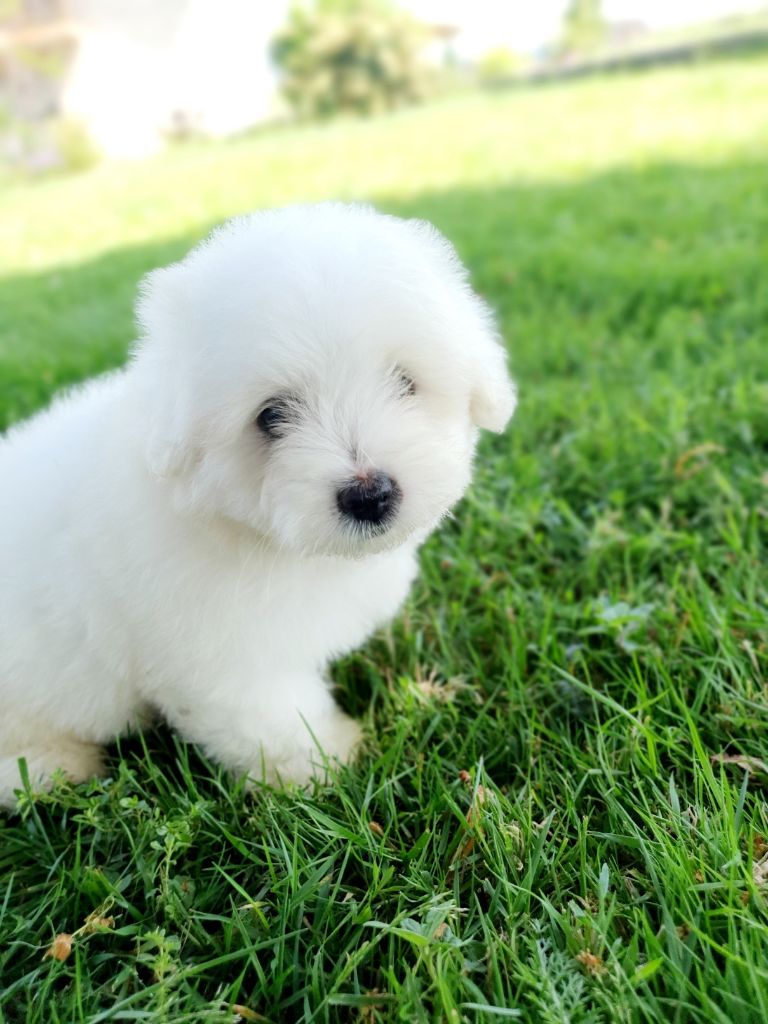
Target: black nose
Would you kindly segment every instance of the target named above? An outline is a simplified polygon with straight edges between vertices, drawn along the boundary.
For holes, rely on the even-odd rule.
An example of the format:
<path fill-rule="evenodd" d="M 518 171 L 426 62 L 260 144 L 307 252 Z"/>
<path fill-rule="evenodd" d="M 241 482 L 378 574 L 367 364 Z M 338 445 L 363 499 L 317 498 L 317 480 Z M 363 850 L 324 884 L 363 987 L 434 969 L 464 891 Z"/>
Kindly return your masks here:
<path fill-rule="evenodd" d="M 366 522 L 374 524 L 380 524 L 390 517 L 396 510 L 401 498 L 400 489 L 395 481 L 385 473 L 380 472 L 370 476 L 356 479 L 344 485 L 337 491 L 337 504 L 341 512 L 359 522 Z"/>

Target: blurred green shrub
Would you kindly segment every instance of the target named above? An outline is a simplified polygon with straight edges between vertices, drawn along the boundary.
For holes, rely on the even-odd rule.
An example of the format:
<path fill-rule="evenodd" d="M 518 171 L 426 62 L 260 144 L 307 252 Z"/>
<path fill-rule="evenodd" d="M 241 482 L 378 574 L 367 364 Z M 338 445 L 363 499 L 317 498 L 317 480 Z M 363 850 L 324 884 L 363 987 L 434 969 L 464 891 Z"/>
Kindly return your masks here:
<path fill-rule="evenodd" d="M 59 117 L 52 123 L 51 130 L 53 142 L 61 163 L 62 169 L 73 172 L 87 169 L 99 162 L 101 155 L 98 148 L 92 139 L 85 125 L 78 119 L 71 117 Z"/>
<path fill-rule="evenodd" d="M 525 70 L 527 63 L 523 56 L 507 47 L 496 47 L 483 54 L 477 65 L 477 75 L 479 80 L 484 83 L 507 80 L 519 75 Z"/>
<path fill-rule="evenodd" d="M 68 117 L 55 117 L 32 121 L 14 116 L 0 107 L 0 185 L 4 179 L 23 178 L 34 178 L 85 170 L 99 162 L 101 155 L 83 123 L 76 119 Z"/>
<path fill-rule="evenodd" d="M 283 73 L 283 93 L 296 112 L 303 117 L 321 117 L 343 112 L 370 114 L 422 99 L 431 89 L 434 77 L 421 59 L 421 52 L 427 40 L 426 28 L 388 0 L 316 0 L 312 3 L 297 3 L 291 10 L 287 24 L 273 41 L 272 55 Z"/>
<path fill-rule="evenodd" d="M 606 25 L 602 10 L 602 0 L 570 0 L 563 17 L 562 34 L 560 48 L 563 53 L 577 55 L 588 55 L 598 49 L 605 39 Z"/>

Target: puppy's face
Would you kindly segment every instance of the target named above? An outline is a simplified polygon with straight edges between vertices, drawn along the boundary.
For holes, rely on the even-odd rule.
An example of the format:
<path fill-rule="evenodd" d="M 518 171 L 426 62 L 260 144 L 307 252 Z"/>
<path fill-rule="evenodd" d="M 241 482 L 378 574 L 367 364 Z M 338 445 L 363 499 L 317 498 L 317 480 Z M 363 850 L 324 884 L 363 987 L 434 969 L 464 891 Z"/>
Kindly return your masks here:
<path fill-rule="evenodd" d="M 144 336 L 133 367 L 146 390 L 149 414 L 147 453 L 153 473 L 174 480 L 178 500 L 189 508 L 239 521 L 277 545 L 297 552 L 357 556 L 399 545 L 414 534 L 425 535 L 458 499 L 468 484 L 478 425 L 501 430 L 514 407 L 514 393 L 489 315 L 467 286 L 464 273 L 447 243 L 427 225 L 381 216 L 365 208 L 326 204 L 255 215 L 227 225 L 181 263 L 149 276 L 139 310 Z"/>

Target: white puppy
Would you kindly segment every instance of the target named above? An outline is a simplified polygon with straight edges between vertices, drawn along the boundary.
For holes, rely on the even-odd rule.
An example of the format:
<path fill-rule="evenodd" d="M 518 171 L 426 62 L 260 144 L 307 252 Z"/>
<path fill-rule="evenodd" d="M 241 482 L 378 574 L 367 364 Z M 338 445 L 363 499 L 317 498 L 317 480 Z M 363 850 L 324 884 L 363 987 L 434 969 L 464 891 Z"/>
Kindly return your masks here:
<path fill-rule="evenodd" d="M 325 204 L 260 213 L 235 220 L 218 230 L 181 262 L 148 275 L 137 307 L 141 337 L 128 366 L 65 396 L 0 441 L 0 803 L 12 804 L 22 756 L 34 783 L 44 784 L 58 768 L 77 781 L 99 772 L 101 746 L 155 713 L 232 770 L 259 778 L 304 781 L 311 775 L 319 747 L 329 756 L 348 758 L 359 739 L 360 727 L 335 704 L 325 673 L 330 659 L 359 645 L 398 610 L 416 570 L 416 548 L 463 493 L 469 481 L 478 426 L 500 432 L 514 409 L 514 391 L 490 314 L 468 287 L 466 274 L 448 242 L 428 224 L 380 215 L 366 207 Z"/>

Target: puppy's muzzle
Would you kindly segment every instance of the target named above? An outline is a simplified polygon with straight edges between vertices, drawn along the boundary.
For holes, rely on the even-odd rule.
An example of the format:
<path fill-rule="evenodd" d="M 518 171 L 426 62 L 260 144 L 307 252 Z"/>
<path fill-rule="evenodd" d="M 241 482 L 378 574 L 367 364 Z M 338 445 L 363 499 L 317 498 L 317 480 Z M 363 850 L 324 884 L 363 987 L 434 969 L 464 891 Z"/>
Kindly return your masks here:
<path fill-rule="evenodd" d="M 356 521 L 382 527 L 394 516 L 402 498 L 402 493 L 397 483 L 389 476 L 381 471 L 374 474 L 356 478 L 343 485 L 337 492 L 337 506 L 343 517 Z"/>

